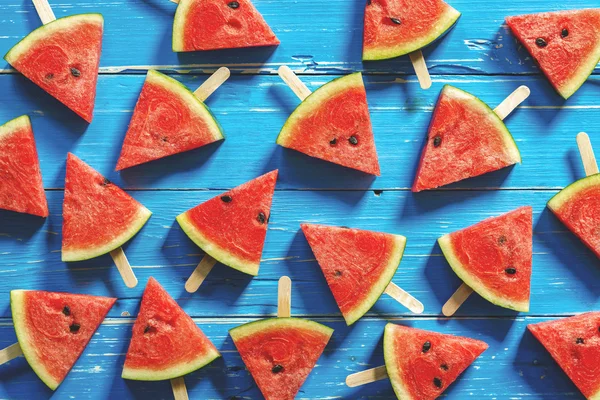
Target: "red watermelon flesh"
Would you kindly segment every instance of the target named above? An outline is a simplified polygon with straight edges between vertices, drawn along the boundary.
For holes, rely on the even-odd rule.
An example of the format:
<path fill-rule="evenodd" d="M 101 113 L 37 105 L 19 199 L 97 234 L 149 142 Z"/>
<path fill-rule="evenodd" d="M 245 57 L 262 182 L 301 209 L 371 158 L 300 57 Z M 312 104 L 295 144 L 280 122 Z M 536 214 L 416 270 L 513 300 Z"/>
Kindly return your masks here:
<path fill-rule="evenodd" d="M 598 235 L 600 223 L 600 174 L 595 174 L 582 179 L 566 187 L 557 194 L 548 202 L 548 206 L 553 213 L 578 237 L 600 258 L 600 235 Z"/>
<path fill-rule="evenodd" d="M 519 311 L 529 311 L 530 288 L 532 261 L 532 207 L 522 207 L 497 217 L 489 218 L 472 226 L 441 237 L 438 241 L 443 252 L 450 265 L 457 275 L 469 286 L 489 301 L 497 305 Z"/>
<path fill-rule="evenodd" d="M 384 341 L 384 355 L 387 372 L 398 399 L 405 400 L 432 400 L 438 397 L 457 379 L 459 375 L 475 361 L 489 346 L 484 342 L 464 337 L 442 334 L 389 323 L 385 326 Z"/>
<path fill-rule="evenodd" d="M 593 71 L 600 60 L 600 8 L 592 9 L 574 10 L 542 13 L 507 17 L 506 22 L 512 31 L 533 57 L 556 90 L 567 100 L 585 81 Z"/>
<path fill-rule="evenodd" d="M 371 124 L 365 89 L 361 73 L 354 73 L 334 80 L 322 86 L 305 99 L 294 111 L 287 120 L 277 139 L 277 144 L 287 148 L 293 149 L 314 157 L 373 175 L 380 176 L 380 169 Z"/>
<path fill-rule="evenodd" d="M 384 233 L 338 227 L 308 224 L 301 224 L 302 229 L 319 264 L 336 301 L 348 325 L 352 324 L 364 315 L 373 305 L 383 293 L 394 275 L 402 258 L 406 242 L 406 238 L 402 236 Z"/>
<path fill-rule="evenodd" d="M 37 151 L 30 121 L 28 116 L 24 115 L 8 122 L 0 127 L 0 175 L 2 183 L 0 187 L 0 208 L 43 217 L 47 217 L 49 213 L 45 196 Z"/>
<path fill-rule="evenodd" d="M 510 133 L 500 118 L 484 103 L 475 96 L 447 84 L 441 91 L 429 128 L 427 140 L 421 158 L 412 190 L 414 192 L 435 188 L 506 167 L 521 162 L 520 153 Z"/>
<path fill-rule="evenodd" d="M 271 204 L 277 178 L 278 171 L 274 170 L 207 201 L 185 212 L 177 217 L 177 221 L 188 236 L 208 254 L 220 262 L 250 275 L 257 275 L 269 221 Z"/>
<path fill-rule="evenodd" d="M 442 0 L 368 0 L 365 9 L 363 49 L 363 60 L 376 60 L 387 59 L 407 54 L 426 46 L 437 39 L 453 26 L 461 14 Z"/>
<path fill-rule="evenodd" d="M 221 356 L 216 348 L 195 323 L 168 294 L 155 279 L 151 277 L 144 292 L 138 316 L 134 324 L 132 337 L 126 357 L 122 374 L 123 379 L 142 380 L 166 380 L 182 376 L 201 368 Z"/>
<path fill-rule="evenodd" d="M 20 346 L 29 364 L 44 383 L 52 389 L 56 389 L 64 379 L 82 353 L 97 329 L 116 300 L 112 298 L 84 295 L 39 291 L 13 290 L 10 295 L 13 320 Z"/>
<path fill-rule="evenodd" d="M 120 170 L 171 155 L 194 149 L 224 138 L 219 126 L 209 109 L 190 91 L 179 82 L 157 71 L 150 70 L 148 74 L 135 108 L 122 148 L 116 169 Z"/>
<path fill-rule="evenodd" d="M 88 122 L 92 121 L 102 41 L 103 27 L 103 17 L 99 14 L 81 14 L 61 18 L 42 26 L 31 33 L 11 49 L 5 56 L 5 60 L 21 73 L 68 107 Z"/>
<path fill-rule="evenodd" d="M 527 325 L 532 333 L 542 344 L 587 399 L 594 400 L 600 398 L 600 312 L 591 312 L 563 319 Z"/>
<path fill-rule="evenodd" d="M 146 208 L 122 190 L 75 156 L 69 152 L 67 160 L 65 187 L 65 196 L 63 206 L 63 226 L 62 261 L 77 261 L 89 259 L 105 254 L 121 246 L 137 233 L 146 222 L 151 214 Z"/>
<path fill-rule="evenodd" d="M 264 46 L 274 46 L 280 43 L 275 35 L 262 16 L 253 5 L 250 0 L 181 0 L 176 11 L 173 30 L 173 51 L 178 52 Z"/>
<path fill-rule="evenodd" d="M 315 322 L 297 318 L 272 318 L 249 323 L 233 329 L 229 332 L 240 355 L 266 400 L 293 400 L 315 365 L 331 337 L 333 330 Z"/>

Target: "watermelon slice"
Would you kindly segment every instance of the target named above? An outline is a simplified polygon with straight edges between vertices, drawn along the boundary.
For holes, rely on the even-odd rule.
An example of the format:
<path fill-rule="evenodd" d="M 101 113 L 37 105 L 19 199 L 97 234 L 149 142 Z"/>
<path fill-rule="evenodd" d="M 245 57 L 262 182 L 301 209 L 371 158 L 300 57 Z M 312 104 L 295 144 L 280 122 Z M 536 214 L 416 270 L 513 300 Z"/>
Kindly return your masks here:
<path fill-rule="evenodd" d="M 396 395 L 400 400 L 432 400 L 438 397 L 457 379 L 459 375 L 475 361 L 489 346 L 484 342 L 464 337 L 442 334 L 389 323 L 385 326 L 384 339 L 384 354 L 386 369 Z"/>
<path fill-rule="evenodd" d="M 259 266 L 270 216 L 270 208 L 277 178 L 278 171 L 274 170 L 207 201 L 179 215 L 176 219 L 189 238 L 208 254 L 220 262 L 242 272 L 256 276 L 259 270 Z"/>
<path fill-rule="evenodd" d="M 25 76 L 72 110 L 88 122 L 92 121 L 100 56 L 101 52 L 103 28 L 103 18 L 101 14 L 81 14 L 61 18 L 37 28 L 13 47 L 5 56 L 5 60 Z"/>
<path fill-rule="evenodd" d="M 245 324 L 229 331 L 235 345 L 238 350 L 243 361 L 253 377 L 266 400 L 293 400 L 315 365 L 331 337 L 333 330 L 328 327 L 312 321 L 296 318 L 272 318 Z"/>
<path fill-rule="evenodd" d="M 74 294 L 39 291 L 13 290 L 10 294 L 11 307 L 14 326 L 20 346 L 26 359 L 34 371 L 43 382 L 54 391 L 59 386 L 82 353 L 97 329 L 116 300 L 112 298 Z"/>
<path fill-rule="evenodd" d="M 347 228 L 308 224 L 301 224 L 302 229 L 319 264 L 336 301 L 348 325 L 352 324 L 362 317 L 374 304 L 383 293 L 393 277 L 402 258 L 406 243 L 404 236 Z"/>
<path fill-rule="evenodd" d="M 428 132 L 427 141 L 423 150 L 412 191 L 417 192 L 438 187 L 500 169 L 521 162 L 520 153 L 510 133 L 503 122 L 488 106 L 475 96 L 447 84 L 441 91 Z"/>
<path fill-rule="evenodd" d="M 591 9 L 550 12 L 516 16 L 505 18 L 508 26 L 537 62 L 552 85 L 565 100 L 575 93 L 591 74 L 600 60 L 600 8 Z"/>
<path fill-rule="evenodd" d="M 303 101 L 290 116 L 283 127 L 276 141 L 281 146 L 299 151 L 308 155 L 370 174 L 380 176 L 380 170 L 372 130 L 365 89 L 361 73 L 357 72 L 334 80 L 320 87 Z"/>
<path fill-rule="evenodd" d="M 241 48 L 263 46 L 277 46 L 280 42 L 250 0 L 180 0 L 176 11 L 173 29 L 173 51 L 180 52 L 234 48 Z"/>
<path fill-rule="evenodd" d="M 42 217 L 47 217 L 49 213 L 45 196 L 37 151 L 30 121 L 28 115 L 23 115 L 0 126 L 0 167 L 2 183 L 0 187 L 0 208 L 22 213 L 26 213 Z"/>
<path fill-rule="evenodd" d="M 600 312 L 590 312 L 583 314 L 558 320 L 528 325 L 528 329 L 542 344 L 588 400 L 600 400 Z"/>
<path fill-rule="evenodd" d="M 105 254 L 121 246 L 135 235 L 149 219 L 151 212 L 138 202 L 74 155 L 69 153 L 67 159 L 64 203 L 63 204 L 63 225 L 62 260 L 68 262 L 85 260 Z"/>
<path fill-rule="evenodd" d="M 456 22 L 461 14 L 442 0 L 367 0 L 365 11 L 363 48 L 363 60 L 379 60 L 392 58 L 404 55 L 427 46 L 448 31 Z"/>
<path fill-rule="evenodd" d="M 157 71 L 149 70 L 142 91 L 138 100 L 122 147 L 121 154 L 116 167 L 117 171 L 171 155 L 194 149 L 216 141 L 224 139 L 220 126 L 206 105 L 184 86 L 177 81 Z"/>
<path fill-rule="evenodd" d="M 547 203 L 548 207 L 560 220 L 564 224 L 587 246 L 600 258 L 600 238 L 598 234 L 600 211 L 600 174 L 595 174 L 579 180 L 566 187 L 558 193 Z"/>
<path fill-rule="evenodd" d="M 134 324 L 132 337 L 126 357 L 122 374 L 123 379 L 150 381 L 167 380 L 188 374 L 205 366 L 220 356 L 216 348 L 193 321 L 168 294 L 155 279 L 151 277 L 144 292 L 138 316 Z"/>
<path fill-rule="evenodd" d="M 489 218 L 465 229 L 445 235 L 437 240 L 448 262 L 456 274 L 471 288 L 492 303 L 502 307 L 525 312 L 529 311 L 529 303 L 532 260 L 532 207 L 522 207 L 497 217 Z"/>

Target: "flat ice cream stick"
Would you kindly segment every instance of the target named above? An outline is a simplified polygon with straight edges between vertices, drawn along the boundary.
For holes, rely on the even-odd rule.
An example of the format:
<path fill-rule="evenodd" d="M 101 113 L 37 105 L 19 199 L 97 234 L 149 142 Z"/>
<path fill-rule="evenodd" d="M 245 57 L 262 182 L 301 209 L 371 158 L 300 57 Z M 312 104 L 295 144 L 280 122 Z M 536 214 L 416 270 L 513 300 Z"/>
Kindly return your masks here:
<path fill-rule="evenodd" d="M 172 2 L 176 4 L 180 3 L 179 2 L 179 0 L 169 0 Z"/>
<path fill-rule="evenodd" d="M 421 50 L 417 50 L 408 54 L 409 56 L 421 87 L 423 89 L 428 89 L 431 87 L 432 83 L 430 75 L 422 52 Z"/>
<path fill-rule="evenodd" d="M 423 313 L 424 307 L 422 303 L 407 292 L 392 282 L 386 287 L 384 292 L 393 298 L 398 302 L 407 308 L 414 313 L 419 314 Z"/>
<path fill-rule="evenodd" d="M 442 311 L 443 315 L 449 317 L 453 315 L 458 309 L 467 299 L 473 292 L 473 289 L 464 283 L 463 283 L 443 306 Z"/>
<path fill-rule="evenodd" d="M 278 68 L 278 73 L 284 82 L 288 85 L 301 101 L 302 101 L 312 93 L 306 86 L 289 67 L 283 65 Z"/>
<path fill-rule="evenodd" d="M 580 132 L 576 138 L 581 157 L 584 167 L 586 175 L 587 176 L 599 173 L 598 167 L 590 140 L 588 135 L 584 132 Z"/>
<path fill-rule="evenodd" d="M 135 287 L 139 283 L 126 256 L 122 248 L 120 247 L 110 252 L 110 254 L 124 282 L 127 287 L 131 288 Z"/>
<path fill-rule="evenodd" d="M 278 282 L 278 306 L 277 317 L 281 317 L 283 318 L 291 316 L 291 289 L 292 283 L 290 278 L 286 276 L 282 276 Z"/>
<path fill-rule="evenodd" d="M 17 357 L 22 355 L 23 353 L 18 342 L 13 344 L 1 350 L 0 351 L 0 365 L 1 365 Z"/>
<path fill-rule="evenodd" d="M 47 0 L 32 0 L 35 8 L 43 24 L 46 24 L 55 20 L 57 20 Z"/>
<path fill-rule="evenodd" d="M 184 379 L 183 377 L 179 377 L 170 380 L 174 397 L 175 400 L 187 400 L 189 399 L 187 390 Z"/>
<path fill-rule="evenodd" d="M 380 380 L 386 379 L 388 376 L 386 366 L 381 366 L 348 375 L 345 382 L 348 387 L 355 387 L 360 386 Z"/>
<path fill-rule="evenodd" d="M 230 77 L 230 70 L 226 67 L 220 67 L 217 71 L 210 76 L 198 89 L 194 91 L 194 95 L 198 98 L 203 102 L 217 89 Z"/>
<path fill-rule="evenodd" d="M 186 282 L 185 287 L 186 291 L 190 293 L 195 293 L 208 275 L 216 263 L 216 260 L 206 253 Z"/>

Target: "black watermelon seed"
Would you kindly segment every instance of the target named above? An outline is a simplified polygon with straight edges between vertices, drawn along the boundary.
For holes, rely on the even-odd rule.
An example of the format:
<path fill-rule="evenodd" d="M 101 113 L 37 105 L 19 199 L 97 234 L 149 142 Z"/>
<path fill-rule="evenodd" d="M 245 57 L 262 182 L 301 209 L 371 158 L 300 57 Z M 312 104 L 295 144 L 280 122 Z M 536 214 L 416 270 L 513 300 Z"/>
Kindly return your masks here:
<path fill-rule="evenodd" d="M 349 140 L 350 144 L 355 145 L 359 144 L 358 143 L 358 139 L 353 135 L 354 136 L 350 136 L 348 140 Z"/>
<path fill-rule="evenodd" d="M 561 33 L 561 37 L 565 38 L 566 37 L 570 34 L 569 33 L 568 29 L 564 28 L 565 29 L 562 29 Z"/>
<path fill-rule="evenodd" d="M 335 276 L 340 277 L 338 276 L 342 276 L 342 272 L 339 270 L 335 270 Z"/>
<path fill-rule="evenodd" d="M 69 326 L 69 328 L 71 333 L 75 333 L 79 331 L 80 327 L 81 326 L 77 323 L 74 323 Z"/>
<path fill-rule="evenodd" d="M 70 314 L 70 309 L 69 307 L 65 305 L 62 311 L 62 312 L 65 316 L 69 316 Z"/>
<path fill-rule="evenodd" d="M 506 236 L 502 235 L 498 238 L 498 244 L 501 245 L 501 246 L 505 244 L 507 240 Z"/>
<path fill-rule="evenodd" d="M 397 18 L 393 17 L 390 17 L 390 19 L 394 24 L 399 25 L 401 24 L 401 20 Z"/>
<path fill-rule="evenodd" d="M 505 272 L 510 275 L 516 274 L 516 272 L 517 272 L 515 268 L 511 267 L 505 269 Z"/>
<path fill-rule="evenodd" d="M 439 367 L 443 370 L 446 371 L 448 371 L 449 368 L 447 364 L 443 364 Z"/>
<path fill-rule="evenodd" d="M 48 73 L 45 77 L 46 79 L 50 80 L 54 78 L 54 74 L 52 73 Z"/>
<path fill-rule="evenodd" d="M 434 147 L 439 147 L 441 144 L 442 140 L 441 136 L 437 135 L 439 136 L 435 136 L 433 142 Z"/>
<path fill-rule="evenodd" d="M 148 333 L 149 332 L 151 328 L 150 325 L 146 325 L 145 329 L 144 330 L 144 334 Z"/>
<path fill-rule="evenodd" d="M 334 138 L 328 143 L 333 146 L 337 144 L 337 140 L 338 139 Z"/>
<path fill-rule="evenodd" d="M 112 183 L 111 182 L 111 181 L 106 178 L 103 178 L 102 185 L 102 186 L 106 186 Z"/>
<path fill-rule="evenodd" d="M 438 388 L 442 388 L 442 380 L 439 378 L 435 377 L 433 381 L 434 385 Z"/>
<path fill-rule="evenodd" d="M 166 136 L 162 136 L 161 139 L 163 142 L 168 142 L 168 138 Z"/>
<path fill-rule="evenodd" d="M 267 220 L 266 216 L 263 212 L 259 212 L 258 217 L 257 215 L 257 220 L 260 224 L 264 224 Z"/>
<path fill-rule="evenodd" d="M 274 373 L 278 373 L 282 371 L 283 371 L 284 367 L 282 365 L 278 364 L 274 366 L 273 365 L 272 372 Z"/>
<path fill-rule="evenodd" d="M 239 8 L 240 5 L 238 1 L 232 1 L 228 3 L 228 5 L 230 8 L 235 9 Z"/>
<path fill-rule="evenodd" d="M 423 344 L 422 348 L 422 352 L 424 353 L 428 352 L 431 348 L 431 343 L 428 341 L 427 341 Z"/>
<path fill-rule="evenodd" d="M 547 42 L 542 38 L 537 38 L 535 42 L 538 47 L 542 48 L 547 46 Z"/>
<path fill-rule="evenodd" d="M 80 77 L 81 75 L 81 74 L 80 70 L 74 67 L 71 67 L 70 70 L 71 74 L 75 77 Z"/>
<path fill-rule="evenodd" d="M 577 338 L 576 341 L 577 344 L 584 344 L 585 342 L 583 338 Z"/>
<path fill-rule="evenodd" d="M 220 197 L 222 201 L 226 203 L 230 203 L 232 201 L 232 197 L 228 195 L 224 195 Z"/>

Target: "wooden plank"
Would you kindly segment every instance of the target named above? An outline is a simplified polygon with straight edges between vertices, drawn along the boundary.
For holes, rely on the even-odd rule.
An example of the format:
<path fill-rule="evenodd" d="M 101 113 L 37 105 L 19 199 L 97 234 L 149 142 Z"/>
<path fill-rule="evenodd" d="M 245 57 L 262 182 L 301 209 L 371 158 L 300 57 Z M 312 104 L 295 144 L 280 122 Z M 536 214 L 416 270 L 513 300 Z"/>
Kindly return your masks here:
<path fill-rule="evenodd" d="M 423 92 L 414 78 L 407 83 L 398 77 L 365 77 L 376 143 L 383 175 L 377 178 L 303 155 L 274 144 L 279 131 L 299 101 L 278 76 L 233 76 L 207 102 L 224 128 L 226 141 L 116 173 L 114 169 L 133 109 L 145 76 L 100 76 L 94 122 L 89 125 L 20 75 L 0 75 L 0 104 L 11 104 L 0 108 L 0 121 L 6 121 L 23 113 L 32 115 L 45 186 L 49 188 L 63 188 L 66 152 L 72 151 L 116 183 L 126 188 L 230 188 L 275 168 L 281 169 L 277 189 L 304 188 L 368 189 L 407 188 L 411 186 L 425 136 L 439 92 L 444 84 L 452 84 L 475 94 L 494 107 L 520 85 L 530 86 L 532 94 L 529 99 L 506 120 L 522 153 L 523 164 L 452 185 L 453 188 L 561 188 L 584 175 L 574 138 L 576 132 L 585 131 L 593 138 L 600 133 L 600 98 L 597 92 L 600 76 L 594 77 L 566 104 L 556 96 L 543 77 L 493 77 L 447 76 L 434 78 L 433 88 Z M 196 88 L 206 78 L 201 76 L 175 76 L 190 88 Z M 312 91 L 334 77 L 302 77 Z"/>
<path fill-rule="evenodd" d="M 528 323 L 541 322 L 545 318 L 491 319 L 457 319 L 446 321 L 416 318 L 391 321 L 419 328 L 467 336 L 486 341 L 491 347 L 445 392 L 450 399 L 515 399 L 538 398 L 556 400 L 568 398 L 579 399 L 581 395 L 544 349 L 526 329 Z M 357 388 L 348 388 L 344 383 L 347 374 L 383 364 L 382 345 L 382 333 L 386 322 L 382 320 L 361 321 L 351 328 L 346 327 L 342 319 L 316 319 L 335 329 L 334 335 L 300 392 L 298 399 L 390 399 L 394 397 L 389 380 L 384 380 Z M 108 320 L 103 324 L 74 368 L 54 396 L 58 398 L 73 396 L 83 399 L 95 399 L 172 398 L 169 382 L 134 382 L 121 379 L 120 375 L 131 332 L 132 319 Z M 185 377 L 190 399 L 261 399 L 260 394 L 226 331 L 250 320 L 244 319 L 197 319 L 198 324 L 224 356 L 208 366 Z M 26 399 L 49 397 L 51 393 L 35 375 L 22 357 L 0 367 L 0 398 Z M 4 320 L 0 324 L 0 346 L 16 340 L 10 321 Z"/>
<path fill-rule="evenodd" d="M 8 293 L 11 289 L 47 289 L 106 295 L 129 299 L 111 312 L 111 317 L 126 312 L 133 316 L 148 277 L 154 276 L 177 298 L 181 299 L 186 311 L 208 316 L 276 315 L 277 280 L 283 275 L 289 275 L 294 283 L 292 315 L 341 315 L 299 226 L 303 222 L 343 225 L 406 235 L 408 239 L 405 256 L 393 281 L 424 304 L 424 315 L 440 315 L 442 306 L 461 283 L 446 262 L 435 242 L 439 236 L 524 205 L 532 205 L 534 212 L 534 244 L 531 315 L 563 314 L 600 308 L 600 261 L 545 208 L 545 203 L 556 191 L 528 191 L 437 192 L 416 196 L 400 191 L 386 191 L 378 196 L 371 192 L 337 191 L 324 192 L 302 191 L 277 191 L 274 197 L 271 218 L 259 275 L 255 279 L 217 263 L 197 293 L 190 294 L 185 291 L 184 283 L 202 256 L 202 251 L 189 240 L 175 221 L 174 216 L 219 193 L 215 191 L 139 191 L 131 193 L 154 213 L 139 234 L 124 247 L 140 283 L 135 289 L 126 289 L 109 256 L 67 265 L 60 261 L 62 191 L 47 191 L 51 216 L 46 220 L 0 211 L 0 294 L 0 316 L 10 316 Z M 458 316 L 513 316 L 514 312 L 493 305 L 474 294 L 458 312 Z M 368 315 L 384 317 L 412 314 L 389 296 L 382 296 Z"/>
<path fill-rule="evenodd" d="M 101 66 L 103 72 L 138 71 L 152 65 L 167 69 L 210 73 L 222 65 L 228 66 L 234 73 L 263 72 L 274 73 L 280 65 L 287 64 L 304 73 L 337 73 L 341 71 L 364 70 L 373 73 L 377 72 L 415 74 L 408 56 L 384 62 L 361 63 L 363 27 L 364 1 L 329 0 L 325 6 L 321 0 L 304 0 L 289 4 L 278 0 L 254 0 L 255 4 L 281 41 L 280 47 L 175 54 L 171 48 L 172 26 L 176 5 L 166 0 L 49 0 L 57 17 L 86 12 L 101 12 L 106 20 Z M 513 0 L 486 2 L 485 7 L 475 7 L 471 0 L 449 0 L 450 4 L 463 13 L 456 26 L 442 39 L 423 50 L 431 74 L 490 74 L 539 73 L 530 56 L 515 40 L 504 23 L 504 16 L 533 12 L 599 6 L 594 0 L 571 0 L 563 2 L 549 2 L 545 0 Z M 6 16 L 0 23 L 0 55 L 4 53 L 21 38 L 41 24 L 31 2 L 20 0 L 3 0 L 0 6 L 0 15 Z"/>

